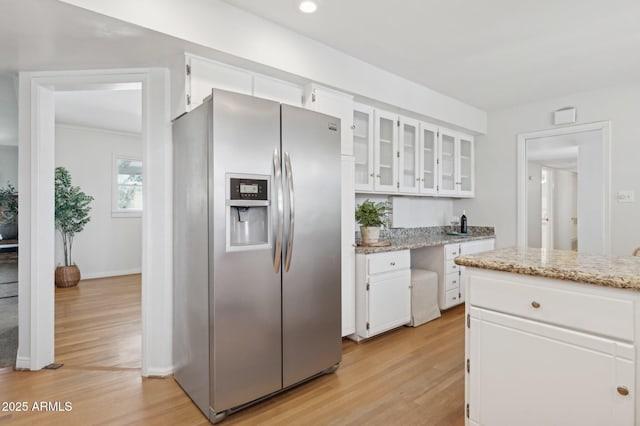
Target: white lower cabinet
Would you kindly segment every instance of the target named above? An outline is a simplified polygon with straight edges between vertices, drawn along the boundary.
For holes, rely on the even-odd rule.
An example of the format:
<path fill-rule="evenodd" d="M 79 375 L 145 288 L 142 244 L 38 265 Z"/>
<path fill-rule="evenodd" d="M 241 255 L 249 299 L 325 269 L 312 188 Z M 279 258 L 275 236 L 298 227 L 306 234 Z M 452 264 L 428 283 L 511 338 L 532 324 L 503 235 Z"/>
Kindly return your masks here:
<path fill-rule="evenodd" d="M 412 268 L 424 269 L 436 272 L 438 275 L 438 303 L 441 310 L 445 310 L 465 302 L 465 290 L 463 284 L 464 268 L 455 264 L 454 260 L 457 256 L 470 254 L 493 250 L 495 247 L 495 239 L 491 239 L 477 240 L 447 244 L 443 246 L 437 246 L 429 247 L 413 250 L 411 256 L 411 264 Z"/>
<path fill-rule="evenodd" d="M 356 333 L 348 337 L 358 341 L 392 329 L 410 322 L 411 316 L 411 288 L 410 255 L 409 250 L 369 254 L 356 254 Z"/>
<path fill-rule="evenodd" d="M 638 303 L 636 292 L 566 282 L 469 268 L 467 272 L 466 284 L 470 294 L 467 303 L 466 353 L 466 419 L 468 425 L 496 426 L 563 425 L 599 426 L 634 425 L 636 398 L 636 349 L 634 333 L 619 329 L 618 322 L 634 323 L 634 305 Z M 585 309 L 582 303 L 597 298 L 602 302 L 594 309 Z M 616 312 L 611 321 L 602 316 L 608 312 Z M 612 336 L 625 336 L 626 342 Z M 632 300 L 624 300 L 626 294 Z"/>

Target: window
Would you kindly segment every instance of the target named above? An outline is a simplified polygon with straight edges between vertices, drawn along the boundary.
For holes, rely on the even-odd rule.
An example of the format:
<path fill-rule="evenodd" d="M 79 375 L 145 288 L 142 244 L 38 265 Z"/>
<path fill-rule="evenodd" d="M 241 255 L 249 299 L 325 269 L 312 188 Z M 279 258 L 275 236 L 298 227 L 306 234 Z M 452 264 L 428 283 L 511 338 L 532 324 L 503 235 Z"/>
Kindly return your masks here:
<path fill-rule="evenodd" d="M 113 180 L 114 186 L 112 205 L 112 216 L 117 217 L 141 216 L 142 208 L 142 187 L 143 183 L 142 162 L 140 159 L 134 157 L 114 156 L 114 176 Z"/>

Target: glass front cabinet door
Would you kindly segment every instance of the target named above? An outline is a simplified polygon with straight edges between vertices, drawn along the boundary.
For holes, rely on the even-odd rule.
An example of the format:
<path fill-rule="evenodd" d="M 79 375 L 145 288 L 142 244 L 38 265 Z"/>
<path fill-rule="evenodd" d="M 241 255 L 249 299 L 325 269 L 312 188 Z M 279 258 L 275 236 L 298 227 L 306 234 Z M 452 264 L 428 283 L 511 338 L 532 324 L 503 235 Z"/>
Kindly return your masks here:
<path fill-rule="evenodd" d="M 438 188 L 437 163 L 438 159 L 437 153 L 438 147 L 438 141 L 437 137 L 438 131 L 437 127 L 423 122 L 420 125 L 419 156 L 420 164 L 419 168 L 420 172 L 419 192 L 422 194 L 428 194 L 433 195 L 437 194 Z"/>
<path fill-rule="evenodd" d="M 419 125 L 418 121 L 403 117 L 400 117 L 399 124 L 398 156 L 399 162 L 399 174 L 398 178 L 399 184 L 399 192 L 404 193 L 418 193 L 420 188 L 419 157 Z"/>
<path fill-rule="evenodd" d="M 466 196 L 470 197 L 474 195 L 474 150 L 473 137 L 471 136 L 461 134 L 459 138 L 459 172 L 458 187 L 460 196 Z"/>
<path fill-rule="evenodd" d="M 355 187 L 356 191 L 374 191 L 374 126 L 373 109 L 364 105 L 356 104 L 354 111 L 354 146 L 355 168 Z"/>
<path fill-rule="evenodd" d="M 439 195 L 456 195 L 457 191 L 456 178 L 458 173 L 457 168 L 457 163 L 456 159 L 457 155 L 457 148 L 456 133 L 441 128 L 439 136 L 439 151 L 440 155 L 439 164 Z"/>
<path fill-rule="evenodd" d="M 385 111 L 377 110 L 375 112 L 376 119 L 374 137 L 375 141 L 374 152 L 374 190 L 379 191 L 392 193 L 398 191 L 399 184 L 396 179 L 398 140 L 397 123 L 398 118 L 397 114 L 390 113 Z"/>

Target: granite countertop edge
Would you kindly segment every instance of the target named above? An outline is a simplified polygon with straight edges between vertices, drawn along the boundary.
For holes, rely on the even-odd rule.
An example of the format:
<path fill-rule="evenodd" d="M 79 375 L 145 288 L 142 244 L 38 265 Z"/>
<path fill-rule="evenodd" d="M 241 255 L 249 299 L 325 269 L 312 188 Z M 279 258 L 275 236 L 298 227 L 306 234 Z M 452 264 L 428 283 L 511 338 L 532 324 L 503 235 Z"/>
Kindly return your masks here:
<path fill-rule="evenodd" d="M 442 235 L 437 235 L 435 236 L 419 236 L 403 241 L 391 241 L 391 246 L 379 247 L 370 247 L 358 246 L 355 250 L 356 254 L 367 254 L 414 249 L 444 245 L 454 243 L 497 238 L 493 235 L 482 235 L 464 236 Z"/>
<path fill-rule="evenodd" d="M 538 253 L 543 253 L 538 249 L 524 249 L 525 257 L 522 256 L 522 250 L 518 251 L 519 257 L 504 252 L 511 249 L 501 249 L 494 251 L 472 255 L 456 257 L 454 261 L 458 265 L 518 274 L 555 279 L 615 288 L 640 290 L 640 258 L 590 255 L 579 255 L 572 252 L 552 251 L 552 256 L 543 262 L 538 261 L 535 257 Z M 568 263 L 562 255 L 574 256 Z M 555 259 L 554 254 L 560 253 L 559 259 Z"/>

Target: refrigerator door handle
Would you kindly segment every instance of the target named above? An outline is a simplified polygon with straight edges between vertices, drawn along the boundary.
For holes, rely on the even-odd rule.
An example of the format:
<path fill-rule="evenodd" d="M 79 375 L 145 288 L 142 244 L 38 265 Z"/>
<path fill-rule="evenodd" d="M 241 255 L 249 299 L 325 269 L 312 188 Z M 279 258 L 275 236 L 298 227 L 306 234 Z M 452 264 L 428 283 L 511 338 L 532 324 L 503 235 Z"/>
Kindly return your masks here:
<path fill-rule="evenodd" d="M 273 155 L 273 167 L 274 181 L 273 196 L 275 199 L 274 206 L 277 208 L 275 214 L 272 214 L 272 238 L 274 242 L 273 247 L 273 265 L 275 273 L 279 272 L 281 263 L 282 247 L 282 226 L 284 211 L 283 189 L 280 153 L 278 148 L 275 148 Z"/>
<path fill-rule="evenodd" d="M 294 235 L 295 215 L 294 189 L 293 182 L 293 173 L 289 153 L 285 152 L 284 158 L 285 166 L 285 173 L 288 190 L 289 220 L 286 245 L 285 266 L 285 271 L 289 271 L 292 253 Z"/>

